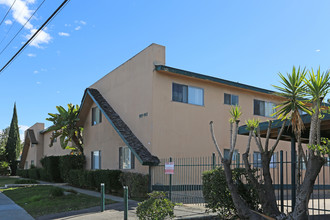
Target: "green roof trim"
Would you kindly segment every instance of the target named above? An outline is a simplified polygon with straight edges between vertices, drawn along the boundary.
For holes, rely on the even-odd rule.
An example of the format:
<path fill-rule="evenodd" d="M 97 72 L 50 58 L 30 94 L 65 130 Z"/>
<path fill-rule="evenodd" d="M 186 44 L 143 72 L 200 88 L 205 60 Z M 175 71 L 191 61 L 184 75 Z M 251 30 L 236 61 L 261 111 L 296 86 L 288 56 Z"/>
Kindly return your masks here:
<path fill-rule="evenodd" d="M 197 73 L 192 72 L 175 68 L 163 65 L 155 65 L 155 70 L 158 71 L 163 71 L 172 73 L 186 76 L 210 81 L 227 85 L 236 87 L 253 91 L 262 93 L 271 94 L 275 94 L 275 92 L 270 90 L 260 88 L 240 83 L 222 79 Z"/>

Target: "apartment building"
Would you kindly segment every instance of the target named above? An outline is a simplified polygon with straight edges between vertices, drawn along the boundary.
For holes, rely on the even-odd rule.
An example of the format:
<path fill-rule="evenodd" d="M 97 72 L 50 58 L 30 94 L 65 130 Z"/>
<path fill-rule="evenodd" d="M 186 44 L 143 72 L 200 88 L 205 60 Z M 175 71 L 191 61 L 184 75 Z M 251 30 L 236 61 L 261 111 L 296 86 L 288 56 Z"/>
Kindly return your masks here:
<path fill-rule="evenodd" d="M 152 44 L 139 53 L 109 73 L 86 89 L 82 101 L 79 116 L 79 125 L 84 126 L 84 152 L 86 156 L 86 169 L 115 169 L 130 170 L 135 172 L 148 173 L 148 167 L 159 163 L 159 159 L 171 157 L 185 157 L 208 156 L 216 151 L 210 134 L 209 122 L 213 121 L 218 142 L 227 157 L 229 150 L 229 111 L 232 105 L 240 105 L 242 110 L 241 125 L 248 119 L 257 118 L 261 121 L 266 121 L 272 119 L 273 107 L 282 100 L 279 96 L 274 95 L 272 91 L 260 88 L 171 67 L 166 65 L 165 54 L 165 47 L 157 44 Z M 247 136 L 238 136 L 237 147 L 233 160 L 239 159 L 239 153 L 244 151 L 247 141 Z M 290 144 L 282 142 L 277 150 L 290 150 Z M 256 146 L 252 144 L 251 152 L 258 151 Z M 255 159 L 258 160 L 258 153 L 255 152 Z"/>
<path fill-rule="evenodd" d="M 25 137 L 23 149 L 21 159 L 19 166 L 20 169 L 28 169 L 32 166 L 38 167 L 42 167 L 40 161 L 43 157 L 48 156 L 58 156 L 70 154 L 71 150 L 62 149 L 60 145 L 60 141 L 55 141 L 52 147 L 49 147 L 50 143 L 50 139 L 52 132 L 45 129 L 44 123 L 36 123 L 25 131 Z"/>

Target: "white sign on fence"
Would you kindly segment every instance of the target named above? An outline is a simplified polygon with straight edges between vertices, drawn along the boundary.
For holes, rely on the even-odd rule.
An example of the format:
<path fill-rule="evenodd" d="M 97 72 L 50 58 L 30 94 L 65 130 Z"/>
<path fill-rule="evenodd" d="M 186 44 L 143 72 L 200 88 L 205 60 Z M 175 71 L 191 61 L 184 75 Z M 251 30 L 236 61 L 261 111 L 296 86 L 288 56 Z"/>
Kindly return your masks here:
<path fill-rule="evenodd" d="M 174 174 L 174 162 L 166 162 L 165 165 L 165 174 Z"/>

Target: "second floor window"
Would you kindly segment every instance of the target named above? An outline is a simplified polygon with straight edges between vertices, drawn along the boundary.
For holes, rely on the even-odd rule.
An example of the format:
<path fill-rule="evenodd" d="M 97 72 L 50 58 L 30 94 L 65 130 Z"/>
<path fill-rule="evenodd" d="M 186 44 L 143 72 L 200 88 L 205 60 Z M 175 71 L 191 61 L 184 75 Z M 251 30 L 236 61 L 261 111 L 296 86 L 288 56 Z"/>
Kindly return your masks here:
<path fill-rule="evenodd" d="M 238 99 L 238 97 L 239 96 L 235 95 L 224 93 L 224 104 L 233 105 L 237 105 L 239 104 Z"/>
<path fill-rule="evenodd" d="M 263 101 L 254 99 L 254 115 L 256 115 L 268 117 L 273 117 L 275 116 L 271 116 L 275 113 L 276 109 L 275 111 L 276 104 L 271 102 Z"/>
<path fill-rule="evenodd" d="M 172 86 L 172 100 L 174 101 L 192 104 L 197 105 L 204 105 L 204 90 L 201 88 L 184 85 L 175 83 L 173 83 Z"/>
<path fill-rule="evenodd" d="M 98 107 L 94 107 L 93 109 L 92 107 L 92 122 L 91 124 L 92 126 L 98 124 L 102 122 L 102 114 L 99 108 Z"/>

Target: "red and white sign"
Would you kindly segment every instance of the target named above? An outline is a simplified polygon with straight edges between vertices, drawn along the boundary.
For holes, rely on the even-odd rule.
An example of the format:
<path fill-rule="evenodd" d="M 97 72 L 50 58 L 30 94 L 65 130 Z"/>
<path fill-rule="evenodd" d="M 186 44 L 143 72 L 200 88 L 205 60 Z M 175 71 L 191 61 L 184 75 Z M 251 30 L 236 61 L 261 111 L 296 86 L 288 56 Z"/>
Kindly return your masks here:
<path fill-rule="evenodd" d="M 166 162 L 165 165 L 165 174 L 174 174 L 174 162 Z"/>

